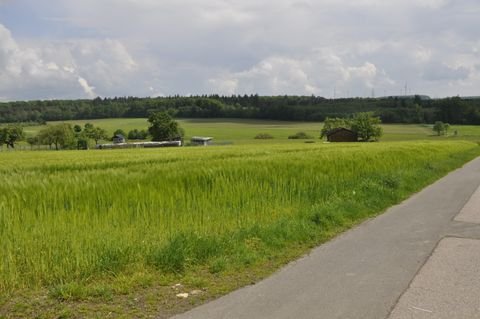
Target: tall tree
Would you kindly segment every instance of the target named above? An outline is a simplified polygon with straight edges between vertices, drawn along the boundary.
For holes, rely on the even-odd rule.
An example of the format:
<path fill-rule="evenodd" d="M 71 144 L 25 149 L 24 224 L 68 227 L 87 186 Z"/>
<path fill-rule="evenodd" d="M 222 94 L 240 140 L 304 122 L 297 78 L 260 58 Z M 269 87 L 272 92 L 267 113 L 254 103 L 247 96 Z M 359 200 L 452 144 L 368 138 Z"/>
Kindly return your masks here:
<path fill-rule="evenodd" d="M 180 128 L 178 123 L 172 119 L 172 117 L 166 112 L 155 112 L 157 113 L 152 113 L 148 119 L 150 125 L 148 129 L 153 141 L 175 140 L 183 138 L 184 133 L 183 129 Z"/>
<path fill-rule="evenodd" d="M 351 129 L 356 132 L 361 141 L 367 142 L 368 141 L 376 141 L 382 136 L 383 132 L 382 128 L 380 127 L 381 121 L 379 117 L 375 117 L 371 112 L 361 112 L 363 113 L 358 113 L 354 115 L 352 122 Z"/>
<path fill-rule="evenodd" d="M 23 130 L 22 126 L 18 125 L 10 125 L 1 129 L 0 130 L 0 146 L 4 144 L 11 148 L 15 148 L 15 143 L 24 139 L 25 136 Z"/>
<path fill-rule="evenodd" d="M 74 132 L 70 124 L 64 123 L 53 125 L 54 126 L 48 126 L 40 131 L 38 135 L 39 140 L 42 144 L 52 146 L 50 145 L 55 145 L 55 149 L 58 150 L 61 148 L 75 147 L 75 137 Z"/>
<path fill-rule="evenodd" d="M 105 140 L 109 139 L 109 137 L 105 129 L 103 129 L 99 127 L 93 127 L 90 129 L 85 129 L 85 135 L 89 138 L 94 140 L 96 145 L 101 140 Z"/>
<path fill-rule="evenodd" d="M 38 136 L 33 136 L 35 137 L 28 137 L 26 140 L 26 141 L 30 146 L 32 150 L 34 146 L 39 145 L 40 145 L 40 140 Z"/>

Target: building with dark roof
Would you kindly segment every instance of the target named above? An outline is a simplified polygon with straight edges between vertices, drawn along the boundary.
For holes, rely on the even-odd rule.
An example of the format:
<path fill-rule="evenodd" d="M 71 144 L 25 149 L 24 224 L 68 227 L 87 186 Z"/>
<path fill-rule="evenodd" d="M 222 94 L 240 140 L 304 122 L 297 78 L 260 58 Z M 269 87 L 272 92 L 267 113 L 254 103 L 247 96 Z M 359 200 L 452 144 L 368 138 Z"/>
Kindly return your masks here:
<path fill-rule="evenodd" d="M 341 127 L 343 128 L 338 128 L 330 130 L 326 135 L 327 137 L 327 141 L 332 142 L 356 142 L 358 141 L 358 137 L 357 133 L 351 130 Z"/>

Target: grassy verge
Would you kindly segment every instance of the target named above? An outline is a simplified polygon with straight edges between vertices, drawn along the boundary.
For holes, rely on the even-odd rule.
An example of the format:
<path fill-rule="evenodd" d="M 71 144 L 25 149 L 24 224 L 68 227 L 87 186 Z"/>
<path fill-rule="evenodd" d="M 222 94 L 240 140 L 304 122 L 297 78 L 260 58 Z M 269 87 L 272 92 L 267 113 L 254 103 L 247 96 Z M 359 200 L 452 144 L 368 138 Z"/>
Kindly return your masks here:
<path fill-rule="evenodd" d="M 4 154 L 0 159 L 0 172 L 5 183 L 0 185 L 0 250 L 3 261 L 0 265 L 0 317 L 76 318 L 169 316 L 266 276 L 283 264 L 305 253 L 310 248 L 379 213 L 480 154 L 480 146 L 470 142 L 412 142 L 402 143 L 331 145 L 280 145 L 199 149 L 138 150 L 75 152 L 25 152 Z M 178 298 L 177 293 L 189 293 L 189 299 Z"/>

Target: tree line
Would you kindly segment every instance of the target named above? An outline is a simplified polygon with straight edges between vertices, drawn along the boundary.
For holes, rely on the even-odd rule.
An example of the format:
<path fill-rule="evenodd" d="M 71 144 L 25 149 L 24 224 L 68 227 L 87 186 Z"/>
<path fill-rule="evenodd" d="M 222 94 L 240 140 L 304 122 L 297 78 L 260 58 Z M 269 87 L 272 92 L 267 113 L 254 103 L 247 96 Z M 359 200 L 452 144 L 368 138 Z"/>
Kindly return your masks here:
<path fill-rule="evenodd" d="M 70 120 L 77 120 L 124 117 L 129 118 L 147 117 L 156 112 L 168 112 L 171 116 L 183 118 L 238 118 L 307 121 L 323 121 L 327 118 L 345 118 L 359 112 L 371 112 L 380 118 L 383 123 L 428 123 L 432 124 L 438 121 L 447 122 L 453 124 L 480 124 L 480 99 L 465 99 L 458 97 L 439 99 L 430 99 L 423 96 L 379 98 L 364 98 L 330 99 L 314 96 L 275 96 L 241 95 L 225 96 L 211 95 L 184 97 L 178 96 L 151 98 L 123 97 L 105 98 L 96 98 L 92 100 L 56 100 L 9 102 L 0 103 L 0 123 L 28 122 L 37 123 L 43 123 L 47 121 Z"/>
<path fill-rule="evenodd" d="M 34 146 L 45 145 L 55 150 L 64 149 L 84 149 L 88 148 L 90 140 L 95 142 L 96 145 L 102 140 L 107 140 L 111 138 L 105 129 L 97 127 L 90 123 L 86 123 L 83 128 L 79 125 L 73 125 L 66 123 L 58 123 L 60 124 L 50 125 L 40 130 L 38 134 L 27 138 L 26 141 L 33 149 Z"/>
<path fill-rule="evenodd" d="M 60 123 L 46 126 L 38 132 L 35 136 L 31 136 L 25 139 L 25 135 L 22 125 L 16 124 L 10 124 L 0 128 L 0 151 L 5 143 L 8 148 L 14 149 L 16 144 L 21 141 L 25 140 L 32 148 L 43 145 L 55 150 L 66 149 L 89 149 L 90 142 L 94 142 L 96 146 L 101 141 L 111 141 L 115 136 L 120 135 L 131 140 L 144 140 L 149 138 L 153 141 L 162 141 L 183 140 L 185 132 L 173 118 L 166 112 L 153 112 L 147 120 L 149 124 L 148 130 L 143 130 L 133 129 L 127 134 L 121 129 L 114 130 L 113 137 L 108 134 L 106 130 L 87 122 L 83 127 L 79 125 L 72 125 L 68 123 Z"/>

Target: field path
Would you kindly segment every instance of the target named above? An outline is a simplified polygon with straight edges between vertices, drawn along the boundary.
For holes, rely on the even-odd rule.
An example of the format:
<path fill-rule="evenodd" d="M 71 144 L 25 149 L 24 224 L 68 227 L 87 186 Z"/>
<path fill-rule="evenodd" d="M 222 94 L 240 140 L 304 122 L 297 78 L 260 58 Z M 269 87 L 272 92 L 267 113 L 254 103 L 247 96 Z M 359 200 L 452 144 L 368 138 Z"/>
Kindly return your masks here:
<path fill-rule="evenodd" d="M 450 278 L 448 270 L 455 272 L 456 277 L 462 278 L 462 265 L 472 259 L 468 255 L 468 247 L 480 247 L 476 243 L 465 245 L 456 242 L 439 245 L 441 241 L 452 237 L 478 241 L 480 237 L 480 224 L 476 224 L 474 218 L 470 222 L 455 218 L 465 205 L 466 214 L 475 209 L 474 201 L 480 201 L 475 195 L 480 183 L 480 159 L 479 157 L 400 204 L 389 209 L 385 214 L 368 221 L 315 249 L 308 255 L 288 265 L 269 278 L 255 285 L 246 287 L 174 318 L 176 319 L 259 318 L 292 318 L 296 319 L 307 318 L 377 319 L 394 318 L 441 318 L 434 313 L 436 303 L 441 306 L 435 294 L 426 294 L 424 303 L 429 303 L 428 307 L 422 304 L 414 305 L 409 301 L 422 302 L 409 287 L 415 289 L 417 273 L 421 274 L 419 291 L 429 291 L 434 283 L 440 283 L 443 278 Z M 454 282 L 436 288 L 438 295 L 449 300 L 450 286 L 455 287 Z M 464 271 L 479 280 L 480 270 L 476 267 L 468 272 Z M 438 245 L 440 252 L 431 263 L 427 262 Z M 462 304 L 462 309 L 480 309 L 480 305 Z M 458 258 L 448 257 L 456 251 L 459 246 Z M 461 289 L 466 294 L 470 293 L 468 289 Z M 464 298 L 464 300 L 475 300 L 479 298 Z M 466 318 L 460 315 L 454 318 Z M 447 271 L 442 271 L 442 264 Z"/>

